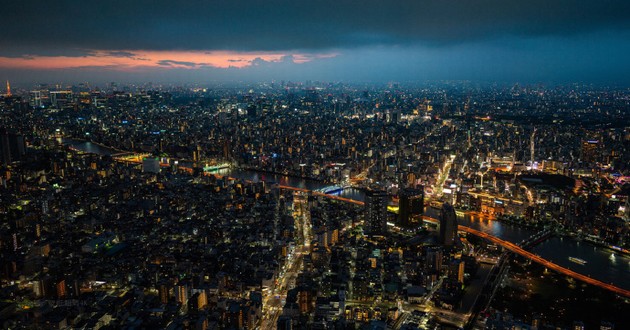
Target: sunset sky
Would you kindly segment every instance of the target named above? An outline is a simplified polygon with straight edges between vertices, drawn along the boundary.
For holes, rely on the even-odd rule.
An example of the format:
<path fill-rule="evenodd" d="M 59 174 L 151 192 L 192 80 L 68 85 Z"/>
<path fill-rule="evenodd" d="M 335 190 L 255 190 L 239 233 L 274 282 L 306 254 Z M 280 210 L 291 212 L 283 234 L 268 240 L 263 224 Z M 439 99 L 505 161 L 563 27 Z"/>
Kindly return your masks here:
<path fill-rule="evenodd" d="M 500 0 L 316 1 L 163 1 L 159 0 L 95 1 L 21 1 L 4 2 L 0 11 L 0 79 L 26 84 L 36 82 L 123 81 L 195 82 L 261 80 L 421 81 L 430 80 L 461 80 L 519 82 L 587 82 L 611 84 L 629 84 L 630 77 L 630 2 L 621 0 L 549 0 L 511 1 Z"/>

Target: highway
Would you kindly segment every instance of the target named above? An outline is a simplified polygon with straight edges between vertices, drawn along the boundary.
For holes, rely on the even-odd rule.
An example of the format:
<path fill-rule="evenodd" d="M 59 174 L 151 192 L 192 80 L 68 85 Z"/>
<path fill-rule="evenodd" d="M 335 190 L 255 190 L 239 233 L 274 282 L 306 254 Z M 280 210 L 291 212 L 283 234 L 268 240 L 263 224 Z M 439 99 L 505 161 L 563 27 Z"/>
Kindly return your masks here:
<path fill-rule="evenodd" d="M 569 276 L 589 284 L 597 286 L 616 293 L 623 296 L 630 298 L 630 291 L 618 287 L 598 280 L 576 272 L 553 263 L 539 256 L 525 250 L 513 243 L 500 239 L 499 238 L 477 230 L 465 226 L 459 225 L 457 229 L 491 241 L 506 248 L 511 251 L 540 264 L 547 268 Z M 348 202 L 358 205 L 364 205 L 364 202 L 349 199 L 320 193 L 312 193 L 315 195 L 320 195 L 325 197 Z M 310 191 L 306 189 L 284 186 L 278 186 L 282 189 L 295 190 L 306 192 Z M 435 223 L 439 223 L 439 220 L 425 216 L 422 216 L 423 220 Z"/>
<path fill-rule="evenodd" d="M 504 247 L 511 251 L 529 259 L 557 272 L 561 273 L 582 281 L 586 283 L 600 287 L 626 297 L 630 297 L 630 291 L 615 286 L 589 277 L 553 263 L 537 255 L 523 249 L 517 245 L 480 231 L 461 225 L 457 228 L 460 230 L 491 241 Z"/>
<path fill-rule="evenodd" d="M 488 240 L 524 257 L 540 264 L 547 268 L 574 278 L 584 282 L 613 292 L 620 295 L 630 298 L 630 290 L 623 289 L 618 287 L 587 276 L 576 272 L 569 269 L 553 263 L 537 255 L 525 250 L 513 243 L 474 229 L 460 225 L 458 227 L 459 230 Z M 338 196 L 330 195 L 302 188 L 290 187 L 292 186 L 279 185 L 278 188 L 287 190 L 300 191 L 306 193 L 311 193 L 315 196 L 321 196 L 332 199 L 355 204 L 356 205 L 363 206 L 365 202 L 350 199 Z M 431 222 L 438 223 L 439 220 L 425 216 L 423 216 L 423 220 Z"/>

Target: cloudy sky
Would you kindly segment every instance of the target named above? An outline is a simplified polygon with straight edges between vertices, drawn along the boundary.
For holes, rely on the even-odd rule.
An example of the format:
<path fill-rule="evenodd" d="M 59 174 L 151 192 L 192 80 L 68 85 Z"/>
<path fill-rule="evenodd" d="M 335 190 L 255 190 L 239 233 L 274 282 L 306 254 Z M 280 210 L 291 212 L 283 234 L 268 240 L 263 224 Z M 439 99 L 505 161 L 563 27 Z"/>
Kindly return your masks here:
<path fill-rule="evenodd" d="M 51 1 L 17 0 L 4 2 L 0 11 L 0 80 L 10 79 L 13 83 L 103 81 L 138 82 L 190 82 L 282 80 L 371 81 L 377 82 L 394 81 L 459 80 L 513 82 L 586 82 L 630 85 L 630 0 L 431 0 L 291 1 L 283 0 L 249 1 L 236 0 L 200 1 L 125 0 L 89 1 L 61 0 Z"/>

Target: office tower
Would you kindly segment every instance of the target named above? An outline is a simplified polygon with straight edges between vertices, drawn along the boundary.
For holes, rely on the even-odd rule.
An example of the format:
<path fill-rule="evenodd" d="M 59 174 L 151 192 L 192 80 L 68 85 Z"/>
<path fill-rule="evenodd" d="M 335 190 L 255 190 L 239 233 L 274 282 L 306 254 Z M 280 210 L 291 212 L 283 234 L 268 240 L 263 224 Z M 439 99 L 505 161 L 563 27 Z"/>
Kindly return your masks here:
<path fill-rule="evenodd" d="M 365 224 L 367 231 L 370 235 L 384 235 L 387 230 L 387 210 L 388 196 L 386 192 L 378 190 L 369 190 L 366 192 L 365 211 Z"/>
<path fill-rule="evenodd" d="M 398 221 L 400 226 L 410 226 L 412 223 L 411 219 L 415 216 L 421 215 L 423 212 L 423 208 L 424 198 L 422 189 L 416 189 L 408 188 L 402 190 L 399 195 L 399 212 Z"/>
<path fill-rule="evenodd" d="M 455 242 L 456 237 L 457 239 L 457 221 L 455 211 L 453 207 L 449 203 L 444 203 L 441 210 L 440 219 L 440 241 L 443 245 L 448 246 L 452 246 Z"/>
<path fill-rule="evenodd" d="M 449 268 L 449 278 L 459 283 L 463 283 L 464 281 L 465 266 L 465 262 L 461 260 L 454 260 L 450 263 Z"/>
<path fill-rule="evenodd" d="M 142 169 L 143 173 L 159 173 L 160 171 L 160 167 L 159 158 L 156 158 L 151 157 L 147 158 L 143 158 L 142 163 Z"/>
<path fill-rule="evenodd" d="M 425 266 L 425 270 L 431 272 L 439 272 L 442 266 L 442 259 L 443 255 L 441 247 L 431 247 L 426 250 Z"/>
<path fill-rule="evenodd" d="M 23 136 L 19 134 L 11 134 L 5 129 L 0 129 L 0 155 L 2 164 L 8 164 L 12 162 L 21 160 L 24 155 L 26 151 L 25 141 Z"/>
<path fill-rule="evenodd" d="M 41 91 L 37 90 L 30 92 L 30 101 L 29 99 L 30 106 L 38 108 L 42 106 L 43 104 L 42 95 Z"/>

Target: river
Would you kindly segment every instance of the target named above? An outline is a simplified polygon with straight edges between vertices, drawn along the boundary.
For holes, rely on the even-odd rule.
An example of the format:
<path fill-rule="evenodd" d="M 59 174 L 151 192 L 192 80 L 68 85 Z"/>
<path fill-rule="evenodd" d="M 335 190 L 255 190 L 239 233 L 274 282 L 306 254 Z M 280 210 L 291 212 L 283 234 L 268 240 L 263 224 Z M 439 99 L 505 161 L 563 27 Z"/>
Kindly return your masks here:
<path fill-rule="evenodd" d="M 621 288 L 630 290 L 630 257 L 619 253 L 615 253 L 608 249 L 594 246 L 585 242 L 579 242 L 570 238 L 560 238 L 554 237 L 533 248 L 532 252 L 559 265 L 607 283 L 611 283 Z M 496 221 L 490 221 L 468 216 L 458 216 L 458 224 L 466 226 L 492 235 L 505 240 L 517 243 L 531 236 L 535 231 Z M 262 181 L 278 183 L 283 185 L 313 190 L 319 189 L 330 185 L 319 181 L 249 170 L 233 169 L 220 169 L 218 174 L 255 182 Z M 116 150 L 85 141 L 70 139 L 62 139 L 62 142 L 82 151 L 105 155 L 109 155 L 121 152 Z M 351 188 L 342 190 L 338 195 L 346 198 L 363 201 L 365 196 L 362 190 Z M 439 218 L 439 210 L 428 207 L 424 214 L 435 218 Z M 568 257 L 575 257 L 585 260 L 587 264 L 581 265 L 570 261 Z"/>

